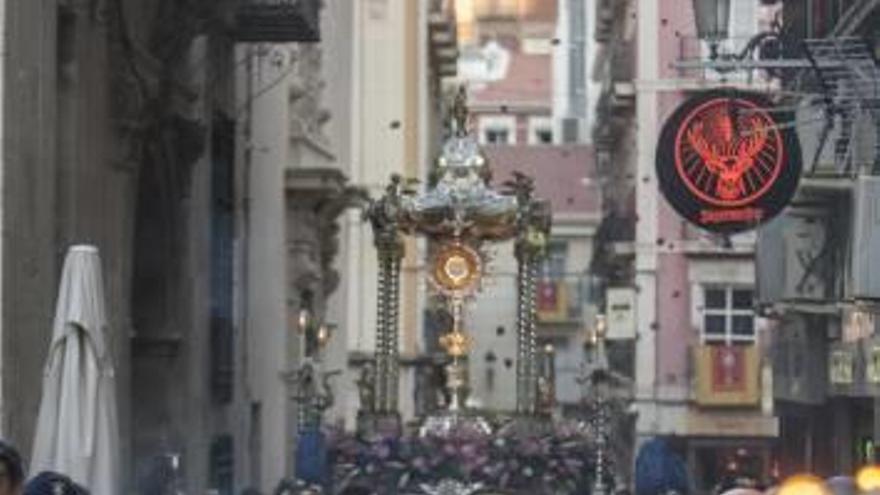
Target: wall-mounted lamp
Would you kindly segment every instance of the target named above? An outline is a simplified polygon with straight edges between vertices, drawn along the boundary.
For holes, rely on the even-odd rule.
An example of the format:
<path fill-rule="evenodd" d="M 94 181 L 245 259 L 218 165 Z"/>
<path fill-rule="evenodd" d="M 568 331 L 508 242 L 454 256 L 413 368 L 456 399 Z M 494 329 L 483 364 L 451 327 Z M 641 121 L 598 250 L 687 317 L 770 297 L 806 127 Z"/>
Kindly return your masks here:
<path fill-rule="evenodd" d="M 718 56 L 718 44 L 729 36 L 730 0 L 693 0 L 693 8 L 695 16 L 696 26 L 699 38 L 708 42 L 710 47 L 711 59 L 715 60 Z"/>
<path fill-rule="evenodd" d="M 300 308 L 297 314 L 296 328 L 298 332 L 304 336 L 305 344 L 305 353 L 306 357 L 316 357 L 327 345 L 335 332 L 336 325 L 331 323 L 325 322 L 315 316 L 313 308 L 313 297 L 312 293 L 308 291 L 303 291 L 300 297 Z"/>
<path fill-rule="evenodd" d="M 605 314 L 598 314 L 595 318 L 595 332 L 598 339 L 604 340 L 607 335 L 607 322 Z"/>

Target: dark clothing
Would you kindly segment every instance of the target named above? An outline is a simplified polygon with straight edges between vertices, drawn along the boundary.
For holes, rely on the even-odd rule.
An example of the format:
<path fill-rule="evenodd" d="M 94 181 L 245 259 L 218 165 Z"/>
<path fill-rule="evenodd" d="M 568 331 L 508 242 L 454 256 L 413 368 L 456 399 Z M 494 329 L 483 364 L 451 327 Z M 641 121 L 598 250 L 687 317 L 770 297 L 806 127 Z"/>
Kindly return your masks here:
<path fill-rule="evenodd" d="M 24 491 L 24 495 L 89 495 L 88 490 L 77 484 L 68 477 L 59 473 L 49 472 L 42 472 L 28 482 L 25 487 Z"/>
<path fill-rule="evenodd" d="M 24 482 L 24 469 L 22 460 L 20 455 L 16 449 L 6 442 L 0 441 L 0 462 L 5 466 L 7 475 L 13 487 L 18 487 Z"/>
<path fill-rule="evenodd" d="M 687 494 L 689 490 L 689 484 L 685 464 L 679 455 L 674 452 L 664 440 L 658 438 L 649 441 L 642 446 L 636 458 L 635 477 L 635 485 L 636 495 L 661 495 L 671 492 L 682 494 Z"/>

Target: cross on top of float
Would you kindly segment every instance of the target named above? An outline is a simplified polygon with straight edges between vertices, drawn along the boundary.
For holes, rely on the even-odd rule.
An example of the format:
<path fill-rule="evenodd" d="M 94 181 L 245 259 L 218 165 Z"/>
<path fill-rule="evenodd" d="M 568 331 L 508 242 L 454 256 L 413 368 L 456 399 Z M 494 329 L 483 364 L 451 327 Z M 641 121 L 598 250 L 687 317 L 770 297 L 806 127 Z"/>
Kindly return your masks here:
<path fill-rule="evenodd" d="M 533 224 L 539 223 L 549 228 L 549 206 L 532 198 L 532 180 L 519 174 L 515 180 L 504 184 L 506 190 L 499 192 L 492 188 L 490 164 L 468 126 L 469 115 L 465 90 L 462 86 L 456 95 L 447 119 L 447 135 L 430 176 L 427 190 L 420 194 L 402 194 L 400 203 L 399 227 L 405 231 L 425 234 L 432 237 L 463 238 L 479 242 L 484 240 L 497 241 L 513 238 Z"/>

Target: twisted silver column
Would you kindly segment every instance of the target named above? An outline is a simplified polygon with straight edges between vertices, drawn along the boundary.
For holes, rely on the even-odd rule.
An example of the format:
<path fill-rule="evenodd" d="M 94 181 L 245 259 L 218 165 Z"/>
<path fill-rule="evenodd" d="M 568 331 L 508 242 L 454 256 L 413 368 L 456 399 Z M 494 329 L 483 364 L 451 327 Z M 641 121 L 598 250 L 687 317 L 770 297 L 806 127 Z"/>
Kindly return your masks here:
<path fill-rule="evenodd" d="M 600 391 L 597 395 L 595 426 L 596 428 L 597 439 L 596 462 L 594 472 L 595 479 L 592 494 L 597 495 L 604 495 L 608 492 L 604 481 L 606 468 L 605 463 L 608 430 L 607 419 L 608 412 L 606 399 Z"/>
<path fill-rule="evenodd" d="M 375 411 L 379 413 L 396 413 L 398 409 L 399 357 L 399 322 L 400 271 L 403 248 L 395 231 L 382 232 L 376 244 L 379 251 L 378 295 L 377 314 L 377 324 L 375 357 L 376 383 Z"/>
<path fill-rule="evenodd" d="M 517 285 L 518 299 L 517 338 L 517 412 L 524 414 L 534 414 L 536 410 L 536 395 L 538 368 L 536 361 L 536 337 L 535 332 L 537 263 L 534 255 L 526 246 L 518 246 L 518 270 Z"/>
<path fill-rule="evenodd" d="M 374 410 L 378 412 L 385 412 L 388 393 L 388 367 L 389 363 L 387 359 L 389 308 L 390 289 L 389 285 L 390 279 L 388 256 L 382 243 L 376 243 L 379 250 L 379 266 L 377 296 L 377 323 L 374 361 L 376 373 L 376 389 Z"/>
<path fill-rule="evenodd" d="M 526 294 L 527 308 L 527 323 L 526 340 L 528 360 L 527 379 L 528 402 L 531 408 L 530 413 L 537 413 L 537 392 L 538 374 L 536 324 L 536 305 L 537 287 L 536 289 L 538 264 L 534 256 L 530 254 L 527 266 Z"/>
<path fill-rule="evenodd" d="M 387 334 L 385 354 L 387 361 L 387 381 L 386 385 L 387 401 L 387 412 L 398 412 L 399 376 L 399 321 L 400 287 L 401 250 L 396 242 L 389 254 L 387 273 L 390 278 L 388 285 L 388 300 L 386 330 Z"/>
<path fill-rule="evenodd" d="M 526 314 L 527 310 L 526 291 L 525 287 L 527 278 L 526 261 L 521 254 L 517 256 L 518 265 L 517 282 L 517 336 L 516 347 L 517 351 L 516 364 L 516 386 L 517 412 L 521 414 L 528 414 L 529 411 L 527 393 L 528 356 L 527 349 L 527 335 Z"/>

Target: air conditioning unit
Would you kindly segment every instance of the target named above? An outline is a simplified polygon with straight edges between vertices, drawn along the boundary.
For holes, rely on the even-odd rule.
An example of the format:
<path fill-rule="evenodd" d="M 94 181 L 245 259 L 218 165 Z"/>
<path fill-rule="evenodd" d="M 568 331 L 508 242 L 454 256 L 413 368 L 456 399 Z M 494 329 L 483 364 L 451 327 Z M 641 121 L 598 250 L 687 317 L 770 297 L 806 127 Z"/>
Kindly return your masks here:
<path fill-rule="evenodd" d="M 567 117 L 562 119 L 562 143 L 567 144 L 577 143 L 580 142 L 580 118 Z"/>
<path fill-rule="evenodd" d="M 792 208 L 783 214 L 759 229 L 756 256 L 757 297 L 760 304 L 766 305 L 786 301 L 800 301 L 819 302 L 828 299 L 829 279 L 828 252 L 825 248 L 827 240 L 827 223 L 823 209 L 805 208 Z"/>
<path fill-rule="evenodd" d="M 872 176 L 859 176 L 854 192 L 851 257 L 851 273 L 848 296 L 853 299 L 880 299 L 880 177 Z"/>
<path fill-rule="evenodd" d="M 755 255 L 756 289 L 756 300 L 759 305 L 764 306 L 770 305 L 784 300 L 785 284 L 785 270 L 786 264 L 784 263 L 785 251 L 784 234 L 787 215 L 783 214 L 768 222 L 759 228 Z"/>
<path fill-rule="evenodd" d="M 786 299 L 793 300 L 822 301 L 828 297 L 826 290 L 830 285 L 828 269 L 829 258 L 825 249 L 827 240 L 827 224 L 823 210 L 814 210 L 798 209 L 792 211 L 784 228 L 783 237 L 785 245 L 785 280 L 784 295 Z"/>

